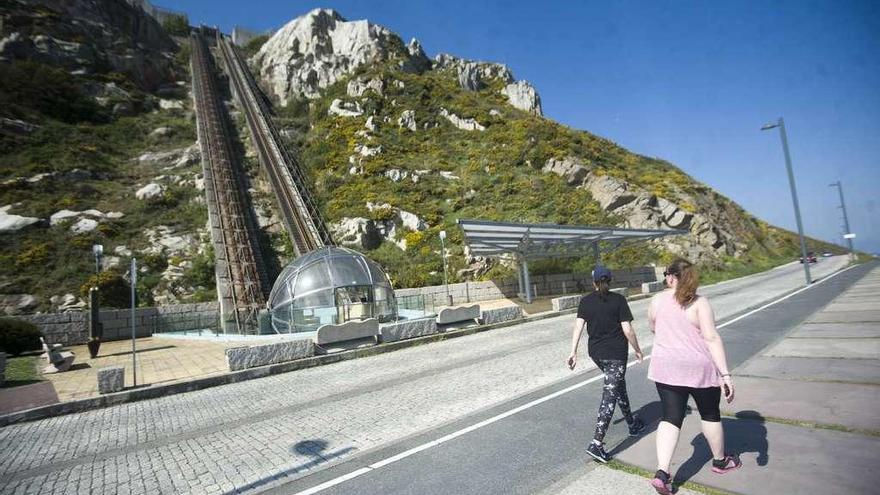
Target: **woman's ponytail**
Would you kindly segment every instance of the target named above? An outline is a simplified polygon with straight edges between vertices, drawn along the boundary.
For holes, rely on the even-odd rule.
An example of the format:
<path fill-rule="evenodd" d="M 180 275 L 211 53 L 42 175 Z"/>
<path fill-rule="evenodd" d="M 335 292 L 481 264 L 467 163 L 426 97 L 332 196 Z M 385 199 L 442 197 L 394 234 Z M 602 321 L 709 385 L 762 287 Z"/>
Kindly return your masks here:
<path fill-rule="evenodd" d="M 667 270 L 670 274 L 674 275 L 678 280 L 674 296 L 677 302 L 682 306 L 686 306 L 694 301 L 697 295 L 696 292 L 699 284 L 699 280 L 697 271 L 693 264 L 685 259 L 680 258 L 673 261 L 669 266 Z"/>
<path fill-rule="evenodd" d="M 594 281 L 595 286 L 601 300 L 605 301 L 610 291 L 611 278 L 606 276 L 602 276 L 598 280 Z"/>

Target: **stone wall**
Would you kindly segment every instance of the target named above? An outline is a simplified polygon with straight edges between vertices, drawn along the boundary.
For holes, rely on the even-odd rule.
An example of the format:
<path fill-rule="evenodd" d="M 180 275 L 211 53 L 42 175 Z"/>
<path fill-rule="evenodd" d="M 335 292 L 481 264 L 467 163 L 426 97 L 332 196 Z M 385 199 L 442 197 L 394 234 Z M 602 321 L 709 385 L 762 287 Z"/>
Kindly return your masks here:
<path fill-rule="evenodd" d="M 144 308 L 136 308 L 135 313 L 136 333 L 138 337 L 147 337 L 158 331 L 171 331 L 188 327 L 195 328 L 201 325 L 215 324 L 218 320 L 218 304 L 214 302 L 186 304 Z M 89 311 L 82 312 L 52 313 L 19 316 L 15 317 L 35 323 L 42 331 L 48 343 L 58 343 L 67 346 L 85 343 L 89 337 Z M 118 310 L 105 310 L 100 312 L 100 320 L 103 326 L 103 341 L 123 340 L 131 337 L 131 309 L 120 309 Z"/>

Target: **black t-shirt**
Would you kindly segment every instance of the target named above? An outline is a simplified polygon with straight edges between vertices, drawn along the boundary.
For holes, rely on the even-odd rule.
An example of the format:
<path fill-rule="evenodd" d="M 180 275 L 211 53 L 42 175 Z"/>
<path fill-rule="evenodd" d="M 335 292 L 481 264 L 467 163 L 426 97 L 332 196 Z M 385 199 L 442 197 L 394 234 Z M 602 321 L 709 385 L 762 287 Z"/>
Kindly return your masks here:
<path fill-rule="evenodd" d="M 621 321 L 632 321 L 633 317 L 625 297 L 613 292 L 606 294 L 604 302 L 597 291 L 583 297 L 580 301 L 578 308 L 577 317 L 585 320 L 588 336 L 588 354 L 594 360 L 610 359 L 621 360 L 626 360 L 628 353 L 627 347 L 628 343 L 621 327 Z"/>

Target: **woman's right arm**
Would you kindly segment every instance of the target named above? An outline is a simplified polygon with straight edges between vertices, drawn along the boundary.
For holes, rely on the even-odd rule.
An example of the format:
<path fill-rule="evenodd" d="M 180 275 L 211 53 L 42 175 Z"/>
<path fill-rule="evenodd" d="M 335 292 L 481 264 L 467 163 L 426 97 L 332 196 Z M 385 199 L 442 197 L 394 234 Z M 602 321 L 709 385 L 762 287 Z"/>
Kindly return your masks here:
<path fill-rule="evenodd" d="M 582 335 L 583 329 L 586 321 L 582 318 L 576 318 L 572 331 L 571 352 L 566 364 L 572 370 L 575 368 L 577 360 L 577 350 L 579 345 L 579 341 Z"/>

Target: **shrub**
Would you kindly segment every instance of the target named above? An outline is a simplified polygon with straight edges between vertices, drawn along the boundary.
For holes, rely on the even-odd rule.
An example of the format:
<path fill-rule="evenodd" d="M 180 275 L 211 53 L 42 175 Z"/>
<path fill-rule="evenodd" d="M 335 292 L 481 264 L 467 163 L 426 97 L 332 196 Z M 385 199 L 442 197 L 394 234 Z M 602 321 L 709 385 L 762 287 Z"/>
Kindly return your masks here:
<path fill-rule="evenodd" d="M 39 350 L 41 346 L 39 339 L 42 334 L 38 327 L 32 323 L 22 320 L 10 318 L 0 318 L 0 350 L 14 355 L 18 355 L 25 351 Z"/>
<path fill-rule="evenodd" d="M 190 30 L 188 18 L 186 15 L 173 15 L 167 17 L 162 24 L 163 27 L 168 34 L 180 36 L 187 36 Z"/>

